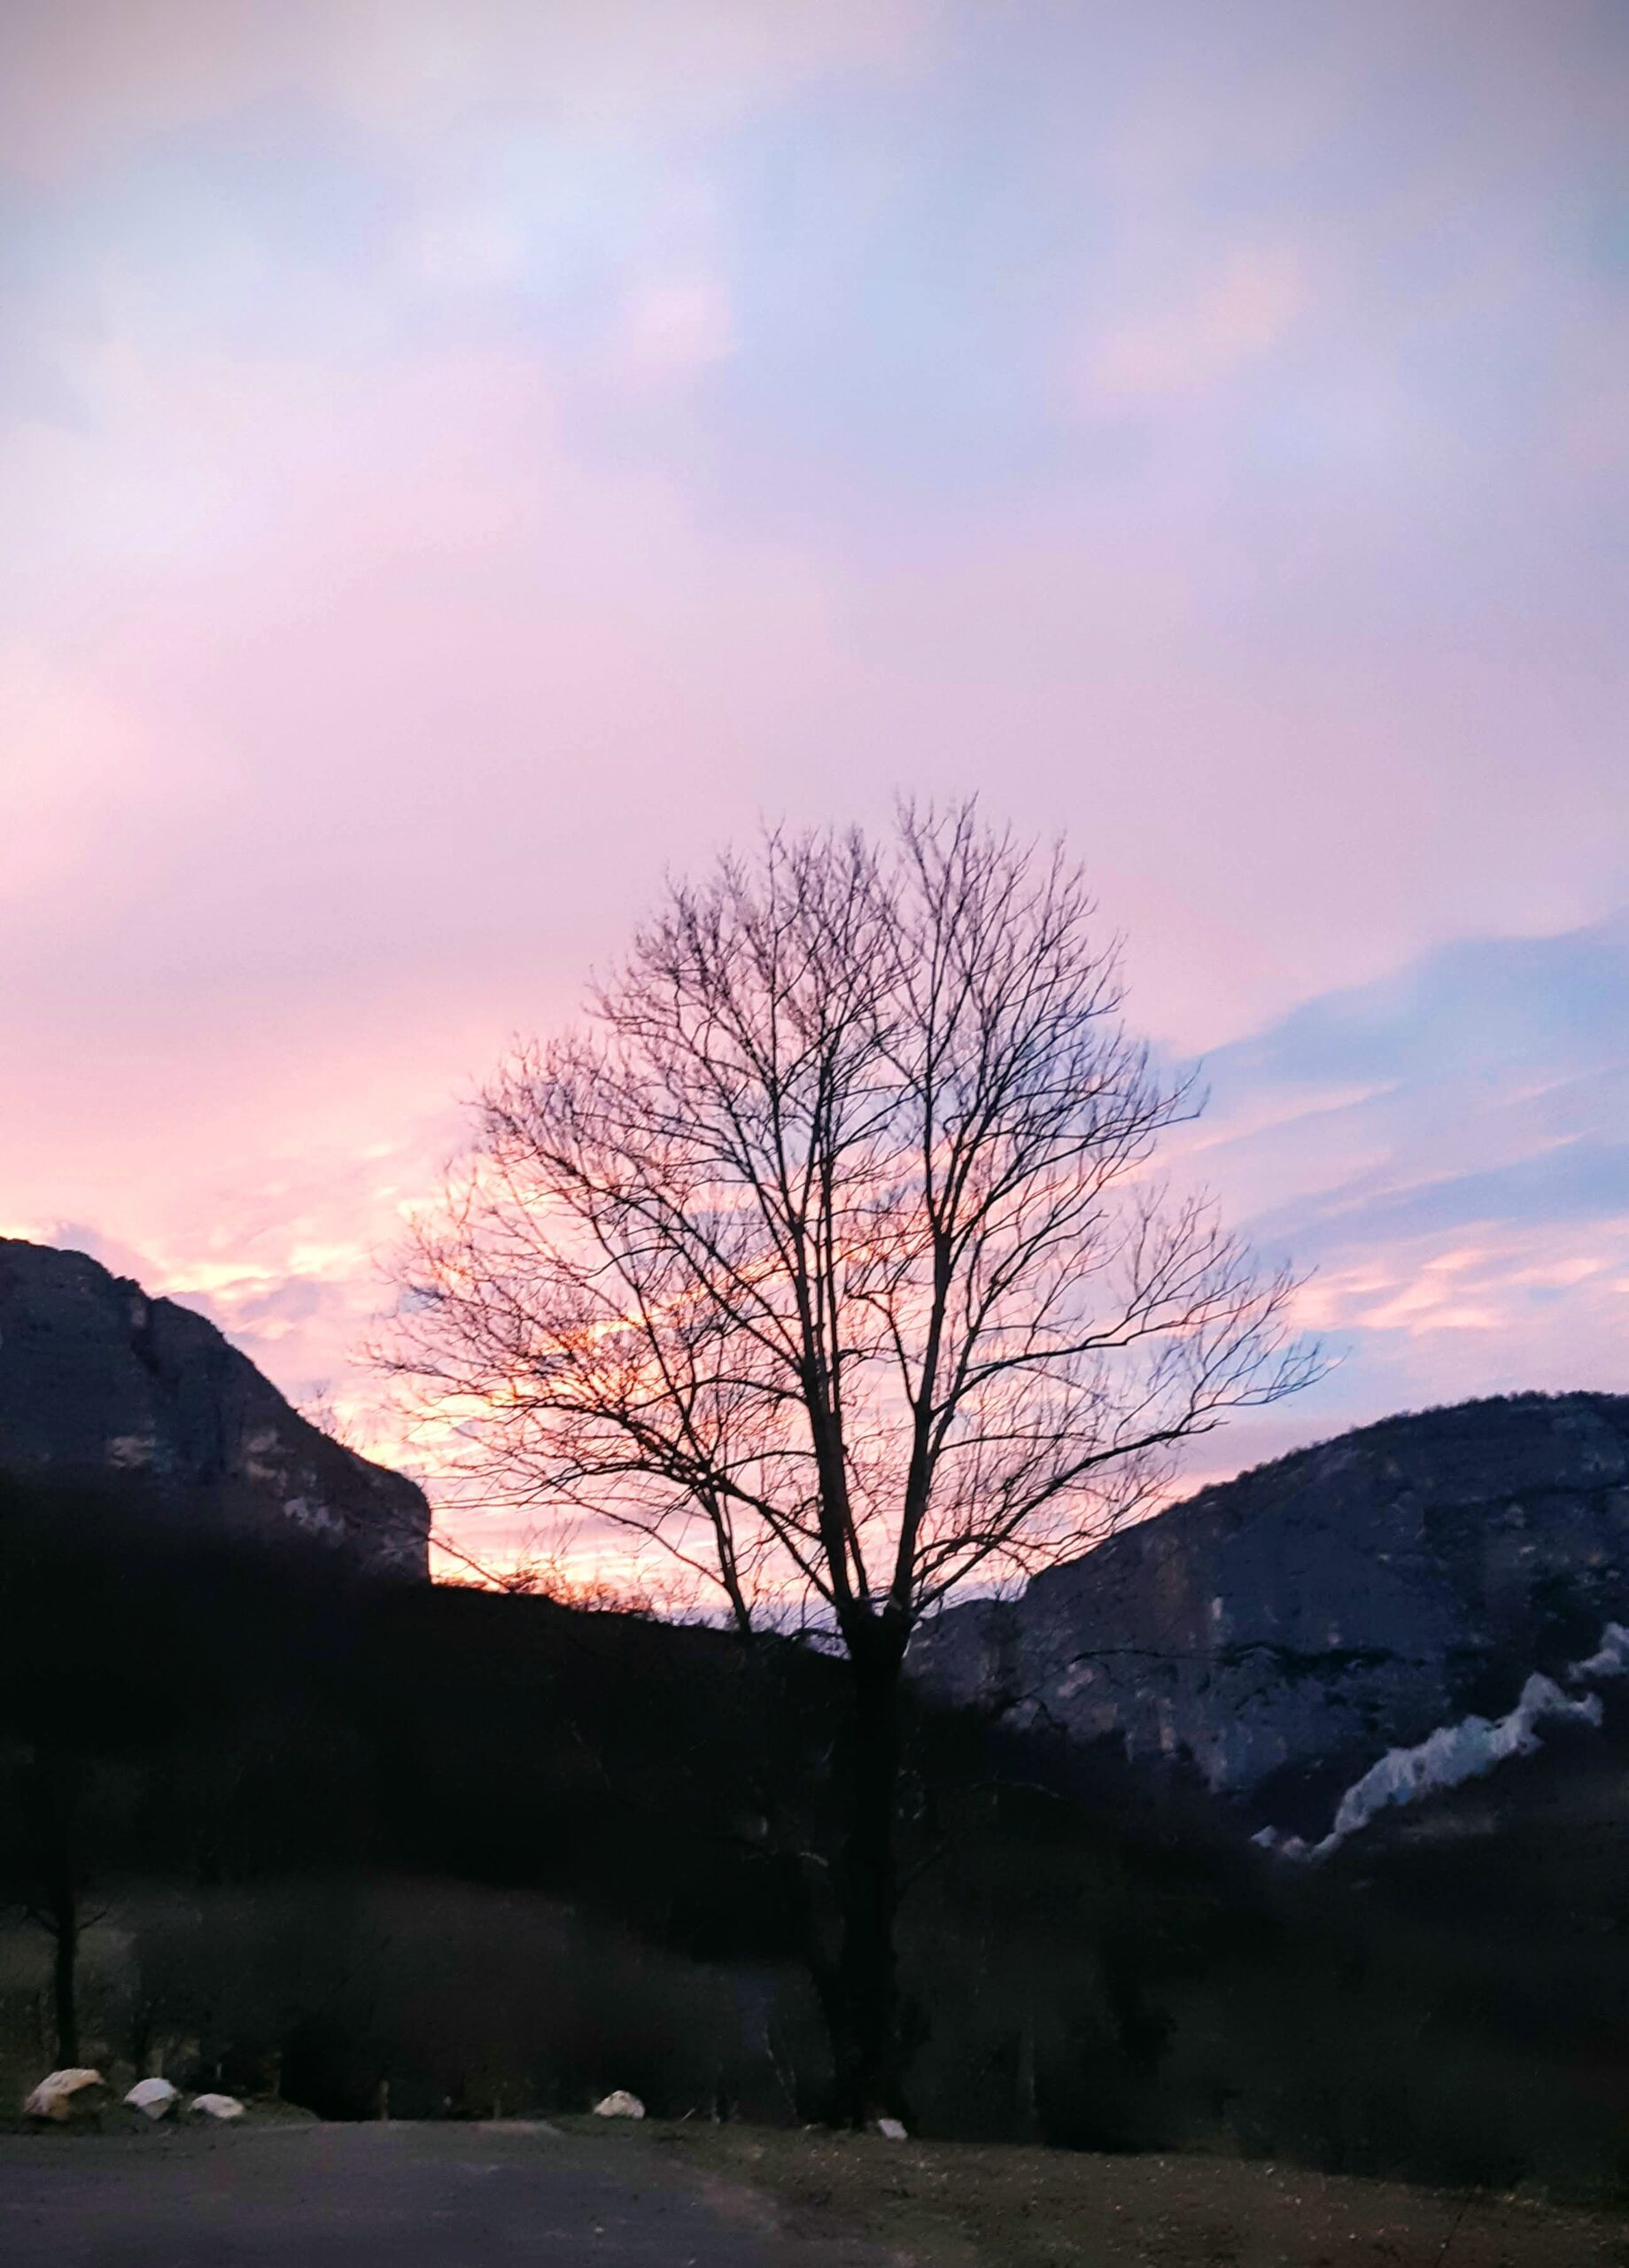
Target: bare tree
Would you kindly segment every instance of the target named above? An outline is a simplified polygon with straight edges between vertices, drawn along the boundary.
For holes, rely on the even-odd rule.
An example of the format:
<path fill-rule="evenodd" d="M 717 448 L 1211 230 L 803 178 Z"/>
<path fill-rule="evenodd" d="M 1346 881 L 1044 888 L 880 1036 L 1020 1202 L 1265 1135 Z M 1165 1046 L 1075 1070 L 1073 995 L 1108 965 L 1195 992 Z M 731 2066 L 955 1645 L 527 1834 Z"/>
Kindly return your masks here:
<path fill-rule="evenodd" d="M 105 1909 L 89 1910 L 86 1904 L 87 1848 L 106 1829 L 107 1792 L 94 1767 L 72 1747 L 19 1742 L 0 1753 L 0 1804 L 5 1814 L 4 1833 L 0 1833 L 0 1881 L 12 1887 L 12 1901 L 45 1933 L 51 1945 L 51 1993 L 58 2065 L 74 2066 L 81 2057 L 78 1983 L 82 1937 L 105 1917 Z"/>
<path fill-rule="evenodd" d="M 1288 1277 L 1260 1275 L 1202 1200 L 1170 1194 L 1149 1170 L 1158 1135 L 1196 1107 L 1189 1087 L 1163 1082 L 1122 1027 L 1117 948 L 1095 940 L 1083 879 L 1062 853 L 1029 852 L 966 807 L 901 813 L 893 837 L 771 832 L 754 860 L 726 857 L 702 884 L 675 883 L 573 1033 L 514 1051 L 482 1096 L 475 1153 L 406 1255 L 398 1369 L 460 1437 L 474 1467 L 518 1496 L 615 1520 L 716 1582 L 749 1638 L 801 1601 L 829 1627 L 846 1662 L 851 1726 L 836 1950 L 826 1993 L 843 2117 L 900 2108 L 895 1947 L 903 1666 L 911 1631 L 961 1586 L 1007 1577 L 1087 1547 L 1151 1499 L 1175 1444 L 1303 1382 L 1312 1357 L 1287 1334 Z"/>

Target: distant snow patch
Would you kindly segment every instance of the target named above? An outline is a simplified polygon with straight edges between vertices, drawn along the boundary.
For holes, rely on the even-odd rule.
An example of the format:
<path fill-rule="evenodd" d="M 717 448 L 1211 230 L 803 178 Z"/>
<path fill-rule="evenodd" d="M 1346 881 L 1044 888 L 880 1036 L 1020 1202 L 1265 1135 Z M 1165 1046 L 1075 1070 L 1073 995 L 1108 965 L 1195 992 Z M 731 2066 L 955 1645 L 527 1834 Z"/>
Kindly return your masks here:
<path fill-rule="evenodd" d="M 1388 1806 L 1408 1805 L 1429 1794 L 1484 1775 L 1510 1757 L 1532 1753 L 1542 1745 L 1537 1728 L 1546 1721 L 1572 1721 L 1600 1727 L 1603 1704 L 1594 1692 L 1572 1698 L 1551 1678 L 1536 1673 L 1526 1680 L 1515 1709 L 1494 1720 L 1476 1714 L 1437 1729 L 1415 1746 L 1391 1750 L 1343 1794 L 1329 1833 L 1314 1845 L 1267 1826 L 1251 1838 L 1258 1846 L 1291 1859 L 1323 1859 Z M 1568 1666 L 1569 1680 L 1629 1675 L 1629 1627 L 1610 1621 L 1595 1654 Z"/>
<path fill-rule="evenodd" d="M 1485 1773 L 1512 1756 L 1534 1752 L 1541 1744 L 1536 1727 L 1549 1719 L 1600 1725 L 1602 1705 L 1594 1694 L 1571 1700 L 1553 1680 L 1537 1673 L 1527 1680 L 1515 1709 L 1498 1720 L 1475 1715 L 1436 1730 L 1416 1747 L 1391 1751 L 1343 1795 L 1329 1835 L 1313 1849 L 1315 1856 L 1330 1850 L 1389 1806 L 1408 1804 L 1435 1790 L 1450 1788 Z"/>
<path fill-rule="evenodd" d="M 1605 1626 L 1599 1649 L 1592 1655 L 1570 1666 L 1568 1674 L 1571 1679 L 1614 1677 L 1629 1674 L 1629 1628 L 1612 1620 Z"/>

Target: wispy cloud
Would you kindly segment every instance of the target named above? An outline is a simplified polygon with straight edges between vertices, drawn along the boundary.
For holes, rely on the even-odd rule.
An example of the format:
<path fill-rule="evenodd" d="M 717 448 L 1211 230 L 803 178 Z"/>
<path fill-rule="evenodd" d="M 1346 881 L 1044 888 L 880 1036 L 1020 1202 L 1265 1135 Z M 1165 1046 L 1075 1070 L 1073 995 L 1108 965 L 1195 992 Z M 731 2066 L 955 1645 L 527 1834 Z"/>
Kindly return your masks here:
<path fill-rule="evenodd" d="M 1522 1387 L 1623 1389 L 1629 1370 L 1629 919 L 1554 936 L 1468 942 L 1434 953 L 1393 977 L 1308 1003 L 1260 1035 L 1217 1051 L 1205 1065 L 1214 1099 L 1201 1134 L 1188 1145 L 1191 1167 L 1214 1183 L 1259 1246 L 1315 1270 L 1300 1302 L 1303 1317 L 1344 1360 L 1324 1385 L 1254 1437 L 1275 1447 L 1403 1407 Z"/>

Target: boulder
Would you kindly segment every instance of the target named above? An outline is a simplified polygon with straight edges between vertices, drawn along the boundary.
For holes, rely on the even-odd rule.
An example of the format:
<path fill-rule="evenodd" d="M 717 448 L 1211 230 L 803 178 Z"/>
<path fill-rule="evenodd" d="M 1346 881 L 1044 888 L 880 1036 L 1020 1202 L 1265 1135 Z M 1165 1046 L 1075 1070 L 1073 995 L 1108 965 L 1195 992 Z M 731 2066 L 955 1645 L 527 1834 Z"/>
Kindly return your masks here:
<path fill-rule="evenodd" d="M 50 2073 L 34 2088 L 23 2103 L 23 2116 L 31 2119 L 65 2124 L 95 2116 L 104 2107 L 108 2091 L 102 2072 L 89 2068 L 68 2067 Z"/>
<path fill-rule="evenodd" d="M 160 2077 L 150 2077 L 136 2083 L 123 2097 L 124 2105 L 155 2122 L 174 2115 L 179 2107 L 181 2099 L 180 2091 L 170 2082 Z"/>
<path fill-rule="evenodd" d="M 221 2093 L 208 2092 L 194 2097 L 188 2108 L 190 2115 L 201 2117 L 214 2123 L 224 2123 L 242 2118 L 245 2114 L 245 2106 L 237 2099 Z"/>
<path fill-rule="evenodd" d="M 609 2118 L 643 2119 L 646 2116 L 645 2106 L 638 2097 L 624 2090 L 617 2089 L 609 2093 L 593 2108 L 594 2116 Z"/>
<path fill-rule="evenodd" d="M 903 2123 L 894 2117 L 883 2117 L 874 2122 L 873 2131 L 880 2137 L 892 2140 L 902 2141 L 908 2139 L 908 2132 Z"/>

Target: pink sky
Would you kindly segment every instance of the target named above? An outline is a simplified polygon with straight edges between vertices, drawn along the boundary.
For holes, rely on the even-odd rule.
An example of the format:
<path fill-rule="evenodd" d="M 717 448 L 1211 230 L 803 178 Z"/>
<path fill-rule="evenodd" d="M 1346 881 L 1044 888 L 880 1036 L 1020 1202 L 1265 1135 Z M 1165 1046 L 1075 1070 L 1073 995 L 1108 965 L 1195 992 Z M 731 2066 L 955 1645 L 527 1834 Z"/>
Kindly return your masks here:
<path fill-rule="evenodd" d="M 1173 1052 L 1216 1052 L 1218 1117 L 1203 1163 L 1242 1218 L 1321 1268 L 1310 1308 L 1350 1357 L 1288 1433 L 1506 1384 L 1624 1383 L 1629 1200 L 1622 1149 L 1629 773 L 1623 752 L 1627 89 L 1623 20 L 1585 3 L 1114 7 L 519 3 L 8 0 L 0 10 L 0 472 L 10 537 L 0 566 L 1 1227 L 81 1245 L 211 1310 L 290 1392 L 368 1398 L 348 1355 L 377 1300 L 369 1258 L 456 1136 L 453 1105 L 508 1035 L 559 1017 L 661 880 L 769 815 L 880 819 L 896 790 L 981 794 L 1024 828 L 1067 830 L 1129 949 L 1136 1019 Z M 1288 1435 L 1230 1438 L 1223 1463 Z"/>

